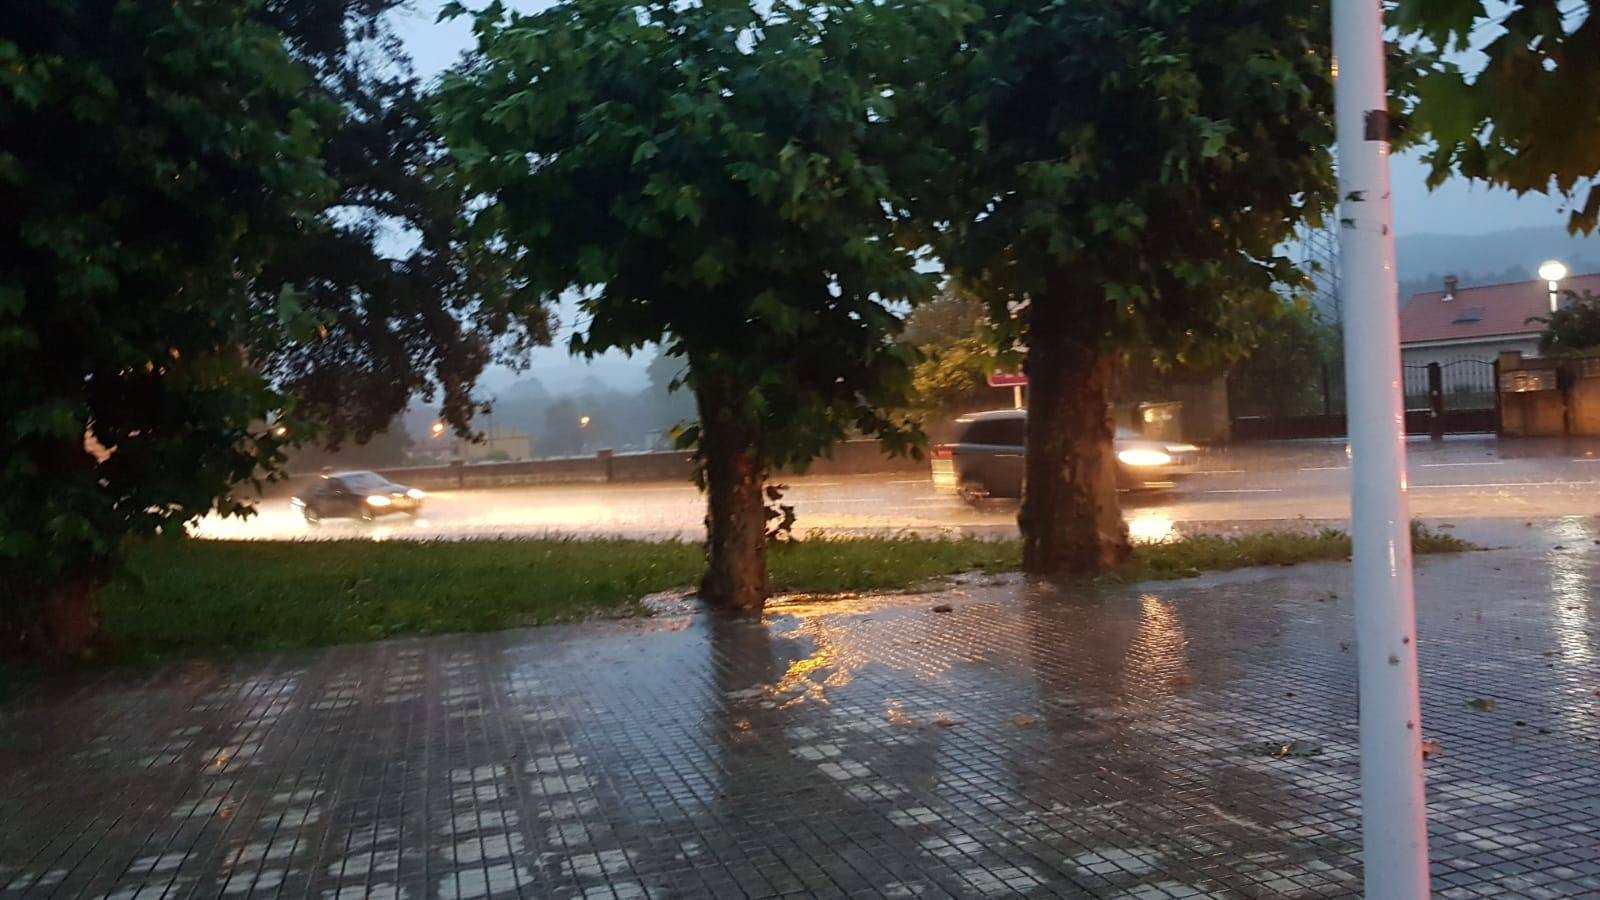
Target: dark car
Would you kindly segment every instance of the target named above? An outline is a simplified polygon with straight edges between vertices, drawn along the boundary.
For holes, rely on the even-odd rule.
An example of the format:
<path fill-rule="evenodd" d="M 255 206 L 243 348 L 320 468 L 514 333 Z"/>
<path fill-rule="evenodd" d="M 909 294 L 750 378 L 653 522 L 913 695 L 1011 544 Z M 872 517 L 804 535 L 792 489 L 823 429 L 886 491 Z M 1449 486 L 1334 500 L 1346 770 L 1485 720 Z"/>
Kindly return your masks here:
<path fill-rule="evenodd" d="M 359 518 L 368 520 L 387 515 L 402 514 L 417 516 L 421 511 L 425 494 L 417 489 L 394 483 L 372 471 L 351 471 L 326 474 L 308 489 L 292 499 L 291 503 L 300 510 L 306 521 L 314 524 L 325 518 Z"/>
<path fill-rule="evenodd" d="M 955 420 L 953 441 L 935 446 L 931 459 L 933 483 L 937 489 L 958 493 L 969 501 L 989 497 L 1020 498 L 1023 484 L 1026 410 L 1006 409 L 963 416 Z M 1118 483 L 1122 490 L 1149 490 L 1171 488 L 1188 470 L 1198 449 L 1192 445 L 1151 440 L 1119 429 L 1113 441 L 1118 460 Z"/>

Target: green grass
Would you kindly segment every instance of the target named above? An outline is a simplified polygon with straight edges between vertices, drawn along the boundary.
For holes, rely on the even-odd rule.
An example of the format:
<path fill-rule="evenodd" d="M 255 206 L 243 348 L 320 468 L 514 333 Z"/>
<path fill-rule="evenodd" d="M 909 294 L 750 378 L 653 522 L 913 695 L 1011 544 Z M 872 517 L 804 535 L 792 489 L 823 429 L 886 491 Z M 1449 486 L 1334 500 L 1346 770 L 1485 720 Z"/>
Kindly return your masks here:
<path fill-rule="evenodd" d="M 694 544 L 614 540 L 500 540 L 445 542 L 152 542 L 135 549 L 125 574 L 103 593 L 106 634 L 118 658 L 137 659 L 306 647 L 371 640 L 390 636 L 495 630 L 592 618 L 643 614 L 643 595 L 692 587 L 700 573 L 701 549 Z M 912 589 L 960 572 L 1014 570 L 1021 560 L 1018 541 L 892 537 L 809 540 L 775 546 L 770 556 L 772 587 L 786 594 Z M 1346 558 L 1350 540 L 1339 531 L 1313 533 L 1270 533 L 1232 537 L 1190 537 L 1166 544 L 1141 546 L 1129 566 L 1108 580 L 1123 581 L 1187 577 L 1202 571 Z M 1471 547 L 1445 535 L 1420 533 L 1418 552 L 1448 552 Z"/>

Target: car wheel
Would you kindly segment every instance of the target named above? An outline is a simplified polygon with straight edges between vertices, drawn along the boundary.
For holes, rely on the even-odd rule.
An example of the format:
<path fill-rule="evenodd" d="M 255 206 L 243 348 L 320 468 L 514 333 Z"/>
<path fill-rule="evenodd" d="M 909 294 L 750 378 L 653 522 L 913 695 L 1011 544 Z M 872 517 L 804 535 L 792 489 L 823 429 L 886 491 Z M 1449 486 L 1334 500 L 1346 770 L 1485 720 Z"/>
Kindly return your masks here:
<path fill-rule="evenodd" d="M 958 491 L 959 498 L 967 504 L 975 507 L 979 505 L 989 496 L 989 492 L 983 483 L 976 481 L 964 481 Z"/>
<path fill-rule="evenodd" d="M 322 518 L 319 513 L 312 505 L 308 504 L 301 507 L 303 517 L 306 523 L 314 527 L 320 525 Z"/>

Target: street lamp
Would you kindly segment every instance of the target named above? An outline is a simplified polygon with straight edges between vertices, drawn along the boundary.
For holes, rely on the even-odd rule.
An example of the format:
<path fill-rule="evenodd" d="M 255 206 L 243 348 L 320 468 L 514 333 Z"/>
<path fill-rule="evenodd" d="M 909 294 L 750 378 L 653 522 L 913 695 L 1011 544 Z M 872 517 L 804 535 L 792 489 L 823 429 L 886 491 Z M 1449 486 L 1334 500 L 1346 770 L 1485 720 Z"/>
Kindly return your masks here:
<path fill-rule="evenodd" d="M 1548 287 L 1550 312 L 1554 313 L 1558 310 L 1559 282 L 1567 276 L 1568 272 L 1567 267 L 1558 260 L 1549 260 L 1540 265 L 1538 272 L 1539 277 L 1547 282 Z"/>
<path fill-rule="evenodd" d="M 591 417 L 588 415 L 582 415 L 579 419 L 579 424 L 580 428 L 588 428 L 591 423 Z"/>
<path fill-rule="evenodd" d="M 445 431 L 445 426 L 443 422 L 436 421 L 430 425 L 430 430 L 432 437 L 437 438 L 443 435 Z"/>

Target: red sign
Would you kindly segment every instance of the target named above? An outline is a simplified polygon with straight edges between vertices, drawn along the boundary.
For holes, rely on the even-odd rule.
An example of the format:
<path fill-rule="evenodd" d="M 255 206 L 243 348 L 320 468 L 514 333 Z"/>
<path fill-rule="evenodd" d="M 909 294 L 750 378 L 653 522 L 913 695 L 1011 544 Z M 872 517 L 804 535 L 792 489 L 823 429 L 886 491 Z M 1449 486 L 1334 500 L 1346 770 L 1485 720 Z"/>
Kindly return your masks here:
<path fill-rule="evenodd" d="M 1007 387 L 1026 386 L 1028 382 L 1027 375 L 1019 373 L 994 373 L 987 376 L 987 382 L 991 387 L 1000 388 Z"/>

